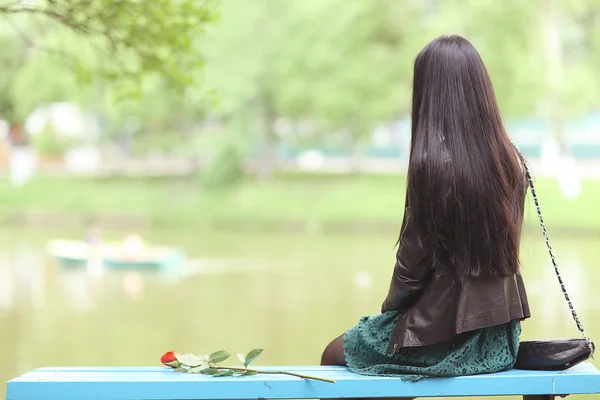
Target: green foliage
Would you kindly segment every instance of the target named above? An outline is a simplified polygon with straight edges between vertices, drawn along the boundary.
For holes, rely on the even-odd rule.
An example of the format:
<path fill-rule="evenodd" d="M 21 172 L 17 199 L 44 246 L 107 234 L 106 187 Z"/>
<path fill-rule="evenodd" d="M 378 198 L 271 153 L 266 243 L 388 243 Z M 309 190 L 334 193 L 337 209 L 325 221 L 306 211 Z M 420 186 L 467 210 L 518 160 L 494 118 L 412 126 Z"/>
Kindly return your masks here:
<path fill-rule="evenodd" d="M 35 52 L 14 74 L 8 92 L 0 96 L 8 96 L 14 107 L 14 117 L 18 120 L 23 120 L 38 107 L 50 102 L 73 101 L 85 105 L 90 103 L 93 92 L 93 87 L 83 86 L 78 85 L 73 72 L 57 62 L 54 55 L 40 52 Z"/>
<path fill-rule="evenodd" d="M 247 358 L 238 353 L 238 357 L 244 364 L 244 368 L 227 367 L 223 367 L 217 364 L 226 360 L 230 357 L 229 353 L 223 350 L 217 351 L 209 355 L 180 354 L 174 353 L 178 365 L 173 369 L 178 372 L 199 373 L 207 375 L 211 375 L 216 377 L 253 375 L 260 372 L 255 370 L 250 370 L 247 368 L 252 361 L 259 357 L 263 350 L 261 349 L 254 349 L 249 352 Z"/>
<path fill-rule="evenodd" d="M 216 375 L 213 376 L 218 377 L 232 376 L 234 375 L 234 371 L 230 369 L 223 369 L 218 371 L 220 372 Z"/>
<path fill-rule="evenodd" d="M 459 0 L 460 8 L 449 2 L 443 2 L 436 19 L 437 25 L 436 33 L 454 32 L 464 35 L 476 46 L 484 61 L 491 76 L 499 103 L 505 117 L 517 117 L 530 116 L 538 112 L 539 104 L 547 93 L 546 76 L 542 72 L 545 68 L 544 47 L 542 41 L 542 13 L 538 3 L 509 0 L 501 2 L 490 0 Z"/>
<path fill-rule="evenodd" d="M 210 153 L 214 160 L 202 177 L 207 187 L 221 187 L 237 182 L 242 172 L 239 164 L 247 154 L 248 142 L 267 153 L 281 140 L 309 147 L 319 142 L 335 142 L 337 146 L 356 146 L 367 140 L 374 126 L 409 114 L 413 59 L 429 40 L 444 33 L 459 33 L 470 39 L 480 52 L 492 77 L 504 118 L 551 117 L 550 100 L 560 97 L 566 117 L 582 115 L 598 107 L 600 89 L 600 0 L 555 1 L 561 19 L 558 27 L 563 52 L 562 79 L 552 79 L 550 71 L 556 67 L 547 54 L 548 8 L 537 3 L 518 0 L 371 1 L 307 0 L 292 3 L 283 0 L 214 0 L 52 0 L 25 5 L 18 3 L 0 4 L 0 16 L 4 16 L 0 38 L 0 60 L 5 68 L 0 81 L 0 117 L 22 119 L 43 102 L 73 101 L 101 116 L 106 123 L 103 133 L 105 141 L 123 134 L 130 119 L 140 121 L 134 135 L 134 155 L 156 151 L 189 155 Z M 245 145 L 214 149 L 203 145 L 207 130 L 199 128 L 205 120 L 218 121 L 218 131 L 227 143 L 244 137 Z M 291 122 L 292 130 L 286 137 L 275 134 L 274 123 L 282 117 Z"/>
<path fill-rule="evenodd" d="M 42 156 L 57 157 L 64 155 L 66 151 L 80 143 L 79 140 L 66 136 L 58 135 L 48 128 L 33 137 L 31 141 L 34 146 Z"/>
<path fill-rule="evenodd" d="M 227 143 L 222 149 L 218 151 L 216 156 L 202 173 L 202 181 L 204 186 L 209 189 L 220 189 L 228 187 L 238 182 L 243 177 L 242 160 L 241 154 L 233 144 Z"/>
<path fill-rule="evenodd" d="M 209 357 L 209 362 L 216 363 L 218 363 L 227 360 L 230 356 L 231 355 L 227 352 L 222 350 L 212 353 Z"/>
<path fill-rule="evenodd" d="M 332 132 L 347 132 L 346 146 L 365 140 L 376 124 L 389 121 L 409 111 L 413 60 L 418 51 L 431 39 L 445 33 L 464 34 L 478 48 L 491 74 L 503 114 L 507 119 L 548 115 L 544 105 L 553 94 L 553 85 L 546 72 L 549 66 L 543 37 L 545 12 L 535 2 L 479 0 L 440 1 L 435 3 L 416 1 L 388 1 L 350 2 L 342 0 L 307 0 L 286 8 L 282 0 L 231 0 L 223 7 L 222 20 L 214 32 L 207 36 L 204 48 L 207 61 L 206 82 L 217 91 L 220 100 L 214 113 L 227 116 L 245 114 L 250 126 L 257 127 L 252 134 L 255 141 L 278 140 L 268 131 L 278 116 L 290 117 L 294 121 L 311 121 L 312 133 L 290 140 L 309 144 Z M 564 102 L 568 116 L 587 112 L 597 105 L 599 75 L 594 64 L 600 57 L 600 34 L 591 22 L 595 17 L 584 14 L 597 8 L 598 0 L 579 0 L 576 6 L 565 7 L 563 18 L 564 46 L 571 62 L 565 62 Z M 585 41 L 576 33 L 585 27 Z"/>
<path fill-rule="evenodd" d="M 262 349 L 252 349 L 246 356 L 243 363 L 245 367 L 247 367 L 257 358 L 262 354 L 264 350 Z"/>
<path fill-rule="evenodd" d="M 3 28 L 0 33 L 0 43 L 8 43 L 0 53 L 4 66 L 10 66 L 3 74 L 4 90 L 0 98 L 0 117 L 22 119 L 43 102 L 67 100 L 98 108 L 98 94 L 106 91 L 113 99 L 132 98 L 140 99 L 148 88 L 147 82 L 158 79 L 168 86 L 169 91 L 181 95 L 198 83 L 199 74 L 203 66 L 202 56 L 194 47 L 197 40 L 218 17 L 219 0 L 154 0 L 150 2 L 138 0 L 127 1 L 119 0 L 44 0 L 36 2 L 16 2 L 0 4 L 0 24 Z"/>
<path fill-rule="evenodd" d="M 410 86 L 411 60 L 420 45 L 417 37 L 411 42 L 405 39 L 413 35 L 423 14 L 421 7 L 414 2 L 348 2 L 337 0 L 304 2 L 297 13 L 293 30 L 290 34 L 290 46 L 285 46 L 280 65 L 274 70 L 277 81 L 281 83 L 277 95 L 277 108 L 285 115 L 300 117 L 315 117 L 331 130 L 348 129 L 355 140 L 359 140 L 369 133 L 376 122 L 392 120 L 396 114 L 408 112 Z"/>
<path fill-rule="evenodd" d="M 87 60 L 77 57 L 81 52 L 71 53 L 49 45 L 48 41 L 42 38 L 41 51 L 65 56 L 73 60 L 81 79 L 89 80 L 91 70 L 97 72 L 106 78 L 120 83 L 129 82 L 128 80 L 139 81 L 139 77 L 148 73 L 155 73 L 168 78 L 173 86 L 183 89 L 193 82 L 189 73 L 202 65 L 202 61 L 196 52 L 192 51 L 194 39 L 204 32 L 207 26 L 217 18 L 217 0 L 154 0 L 150 2 L 139 0 L 126 1 L 120 0 L 53 0 L 36 2 L 31 4 L 5 4 L 0 6 L 0 13 L 7 17 L 30 16 L 29 26 L 39 23 L 45 24 L 47 30 L 71 33 L 78 38 L 84 38 L 94 51 L 95 65 L 88 65 Z M 25 29 L 19 28 L 19 34 L 29 45 L 37 47 L 39 38 L 30 36 Z"/>
<path fill-rule="evenodd" d="M 215 368 L 210 368 L 210 367 L 203 370 L 203 373 L 209 375 L 217 375 L 219 374 L 219 370 Z"/>
<path fill-rule="evenodd" d="M 221 350 L 208 355 L 180 354 L 174 353 L 174 356 L 178 362 L 179 366 L 174 367 L 171 363 L 164 362 L 176 372 L 180 372 L 209 375 L 215 377 L 229 377 L 233 376 L 238 377 L 260 374 L 284 374 L 306 379 L 320 380 L 325 382 L 336 383 L 332 380 L 284 371 L 272 371 L 274 370 L 263 371 L 247 368 L 251 362 L 262 354 L 263 349 L 255 349 L 250 351 L 246 357 L 242 354 L 238 354 L 239 359 L 244 362 L 244 367 L 222 367 L 218 363 L 227 359 L 231 356 L 228 352 Z"/>
<path fill-rule="evenodd" d="M 209 364 L 205 362 L 204 362 L 199 365 L 194 367 L 189 367 L 186 372 L 191 373 L 203 373 L 209 368 Z"/>
<path fill-rule="evenodd" d="M 148 131 L 137 132 L 134 136 L 133 148 L 132 149 L 133 155 L 146 155 L 155 152 L 159 152 L 168 153 L 172 152 L 180 147 L 182 142 L 182 136 L 180 132 L 173 132 L 160 126 L 146 127 L 143 129 Z"/>

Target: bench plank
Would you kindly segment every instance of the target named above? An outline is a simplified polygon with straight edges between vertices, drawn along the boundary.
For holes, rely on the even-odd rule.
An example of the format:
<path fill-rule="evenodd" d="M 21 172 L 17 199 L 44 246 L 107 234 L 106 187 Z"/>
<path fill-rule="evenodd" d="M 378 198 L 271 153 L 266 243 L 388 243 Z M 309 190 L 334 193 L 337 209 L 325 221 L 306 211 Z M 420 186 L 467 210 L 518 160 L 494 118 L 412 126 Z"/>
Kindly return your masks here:
<path fill-rule="evenodd" d="M 166 368 L 143 367 L 107 368 L 95 367 L 45 368 L 32 371 L 7 382 L 7 400 L 194 400 L 292 399 L 371 397 L 399 397 L 493 396 L 504 395 L 562 394 L 600 394 L 600 373 L 590 364 L 583 364 L 567 371 L 551 372 L 513 370 L 494 374 L 449 378 L 435 378 L 414 382 L 405 381 L 395 378 L 363 376 L 351 373 L 344 367 L 316 367 L 310 366 L 264 367 L 265 370 L 287 370 L 336 380 L 335 384 L 317 381 L 309 381 L 283 375 L 259 375 L 243 377 L 214 377 L 194 374 L 176 373 Z"/>

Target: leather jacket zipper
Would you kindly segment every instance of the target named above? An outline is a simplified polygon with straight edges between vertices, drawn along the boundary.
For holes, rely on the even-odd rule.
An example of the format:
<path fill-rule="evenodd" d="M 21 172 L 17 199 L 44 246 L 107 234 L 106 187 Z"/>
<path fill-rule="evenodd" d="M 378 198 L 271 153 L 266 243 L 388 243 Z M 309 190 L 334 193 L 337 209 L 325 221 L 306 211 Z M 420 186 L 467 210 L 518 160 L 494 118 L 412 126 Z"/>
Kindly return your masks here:
<path fill-rule="evenodd" d="M 400 328 L 399 324 L 399 320 L 396 324 L 396 326 L 393 331 L 390 345 L 388 347 L 388 353 L 392 355 L 396 354 L 398 349 L 400 346 L 398 342 L 398 340 L 399 328 Z M 403 313 L 400 311 L 395 315 L 398 316 Z M 391 346 L 391 350 L 390 352 L 390 348 Z"/>

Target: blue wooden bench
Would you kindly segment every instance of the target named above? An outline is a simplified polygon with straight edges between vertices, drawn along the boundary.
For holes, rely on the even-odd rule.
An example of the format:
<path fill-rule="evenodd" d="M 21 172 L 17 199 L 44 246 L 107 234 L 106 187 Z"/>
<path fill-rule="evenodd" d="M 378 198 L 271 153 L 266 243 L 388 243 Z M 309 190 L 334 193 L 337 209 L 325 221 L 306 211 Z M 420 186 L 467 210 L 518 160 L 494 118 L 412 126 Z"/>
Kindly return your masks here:
<path fill-rule="evenodd" d="M 568 371 L 558 372 L 511 371 L 493 374 L 453 378 L 428 379 L 417 382 L 410 382 L 395 378 L 361 376 L 351 373 L 344 367 L 277 367 L 278 369 L 326 378 L 334 379 L 336 383 L 306 380 L 284 375 L 258 375 L 242 377 L 224 377 L 218 378 L 204 375 L 177 373 L 167 368 L 141 367 L 117 368 L 48 368 L 35 370 L 7 383 L 7 400 L 211 400 L 285 399 L 419 397 L 524 395 L 527 400 L 553 399 L 555 395 L 600 393 L 600 373 L 590 364 L 582 364 Z"/>

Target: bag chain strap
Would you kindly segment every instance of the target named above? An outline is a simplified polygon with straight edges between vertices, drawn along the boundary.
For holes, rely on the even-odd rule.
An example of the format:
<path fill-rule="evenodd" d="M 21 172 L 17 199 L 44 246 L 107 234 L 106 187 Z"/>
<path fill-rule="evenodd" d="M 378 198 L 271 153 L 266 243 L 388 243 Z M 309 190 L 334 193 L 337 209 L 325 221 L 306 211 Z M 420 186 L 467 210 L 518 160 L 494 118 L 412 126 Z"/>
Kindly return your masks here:
<path fill-rule="evenodd" d="M 542 231 L 555 272 L 563 294 L 579 331 L 590 348 L 591 356 L 593 356 L 595 348 L 593 343 L 586 334 L 573 305 L 562 278 L 560 274 L 556 260 L 551 246 L 542 215 L 532 176 L 523 156 L 517 148 L 522 159 L 531 192 L 539 219 Z"/>

